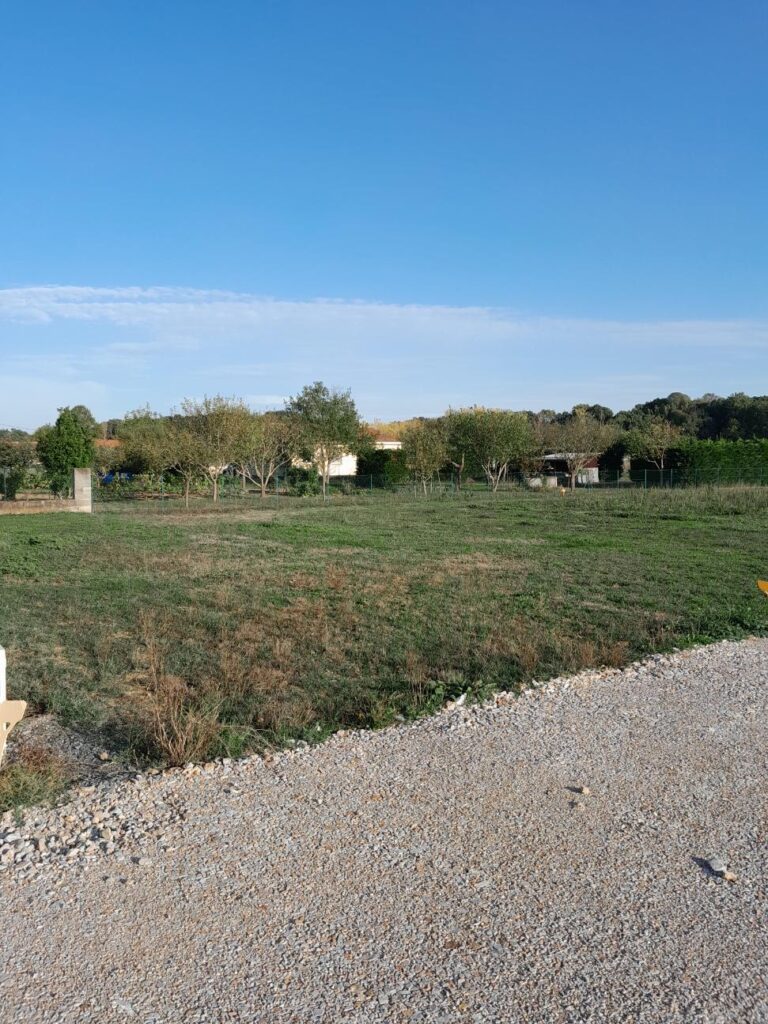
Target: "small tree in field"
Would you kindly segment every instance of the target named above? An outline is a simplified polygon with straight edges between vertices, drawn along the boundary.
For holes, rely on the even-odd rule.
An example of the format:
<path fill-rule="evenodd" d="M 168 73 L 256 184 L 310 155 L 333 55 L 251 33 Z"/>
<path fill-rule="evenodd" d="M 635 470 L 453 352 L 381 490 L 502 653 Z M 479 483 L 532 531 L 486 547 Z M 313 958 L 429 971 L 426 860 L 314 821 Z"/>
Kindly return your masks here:
<path fill-rule="evenodd" d="M 122 464 L 133 472 L 148 473 L 150 477 L 158 476 L 169 468 L 169 459 L 167 437 L 167 420 L 148 408 L 142 408 L 126 414 L 119 427 L 118 438 L 120 442 L 120 457 Z"/>
<path fill-rule="evenodd" d="M 660 417 L 653 417 L 640 427 L 629 432 L 626 439 L 627 450 L 631 456 L 639 458 L 651 463 L 661 471 L 665 468 L 665 460 L 670 449 L 680 440 L 682 433 L 679 427 Z"/>
<path fill-rule="evenodd" d="M 268 486 L 280 469 L 290 464 L 294 455 L 300 446 L 300 440 L 296 422 L 285 413 L 273 412 L 253 415 L 248 433 L 242 448 L 240 465 L 243 476 L 259 486 L 262 499 L 266 497 Z"/>
<path fill-rule="evenodd" d="M 183 480 L 185 508 L 189 508 L 190 489 L 193 481 L 200 478 L 201 455 L 199 438 L 186 416 L 174 413 L 165 420 L 163 441 L 166 467 Z"/>
<path fill-rule="evenodd" d="M 36 435 L 38 457 L 46 470 L 55 493 L 68 493 L 71 485 L 72 471 L 76 468 L 84 468 L 92 466 L 94 461 L 94 437 L 91 427 L 84 419 L 82 411 L 85 407 L 62 408 L 54 426 L 47 426 L 40 428 Z"/>
<path fill-rule="evenodd" d="M 571 489 L 575 489 L 578 476 L 592 460 L 600 456 L 616 439 L 617 433 L 615 426 L 601 422 L 590 415 L 582 407 L 577 407 L 564 423 L 551 424 L 551 443 L 565 463 L 568 471 Z"/>
<path fill-rule="evenodd" d="M 495 492 L 508 473 L 511 464 L 520 463 L 533 447 L 533 433 L 527 416 L 523 413 L 491 409 L 475 408 L 469 411 L 468 428 L 470 443 L 476 460 L 482 468 L 490 485 Z"/>
<path fill-rule="evenodd" d="M 286 405 L 286 412 L 293 418 L 302 439 L 302 447 L 316 465 L 321 478 L 323 497 L 327 494 L 331 464 L 345 454 L 357 451 L 364 428 L 349 391 L 329 390 L 321 381 L 305 387 L 297 396 L 290 398 Z"/>
<path fill-rule="evenodd" d="M 466 470 L 471 473 L 474 466 L 473 425 L 473 411 L 469 409 L 461 409 L 457 410 L 449 409 L 444 418 L 447 447 L 447 460 L 456 471 L 457 490 L 461 489 L 463 476 Z"/>
<path fill-rule="evenodd" d="M 216 396 L 212 398 L 206 397 L 200 401 L 186 400 L 182 403 L 181 414 L 183 435 L 178 438 L 179 443 L 187 444 L 196 458 L 199 470 L 211 482 L 214 502 L 219 500 L 219 478 L 232 463 L 239 463 L 250 427 L 251 414 L 245 404 L 239 400 Z"/>
<path fill-rule="evenodd" d="M 406 464 L 417 480 L 421 482 L 425 495 L 427 491 L 427 485 L 448 460 L 448 445 L 444 420 L 427 420 L 405 429 L 402 436 L 403 450 Z"/>

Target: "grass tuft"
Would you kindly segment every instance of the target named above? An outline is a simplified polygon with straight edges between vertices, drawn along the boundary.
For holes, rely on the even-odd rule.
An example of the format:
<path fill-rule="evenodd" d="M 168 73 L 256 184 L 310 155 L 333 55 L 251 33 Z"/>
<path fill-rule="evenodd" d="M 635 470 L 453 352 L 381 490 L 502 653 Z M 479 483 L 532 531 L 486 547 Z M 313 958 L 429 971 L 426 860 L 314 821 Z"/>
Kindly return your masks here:
<path fill-rule="evenodd" d="M 52 804 L 64 791 L 74 775 L 71 766 L 62 758 L 48 750 L 42 748 L 30 747 L 20 751 L 14 758 L 5 760 L 0 772 L 0 813 L 10 810 L 17 810 L 24 806 L 34 804 Z"/>

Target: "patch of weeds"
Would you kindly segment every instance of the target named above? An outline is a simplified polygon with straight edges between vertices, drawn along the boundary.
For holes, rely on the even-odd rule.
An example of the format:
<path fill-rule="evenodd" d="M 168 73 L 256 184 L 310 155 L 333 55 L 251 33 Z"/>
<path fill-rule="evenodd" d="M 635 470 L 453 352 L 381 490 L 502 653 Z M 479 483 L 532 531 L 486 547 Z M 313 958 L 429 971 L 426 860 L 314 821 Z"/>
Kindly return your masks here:
<path fill-rule="evenodd" d="M 52 804 L 64 791 L 74 776 L 73 768 L 66 760 L 50 751 L 42 748 L 26 747 L 12 758 L 9 756 L 0 770 L 0 813 L 10 810 L 16 810 L 27 805 Z"/>

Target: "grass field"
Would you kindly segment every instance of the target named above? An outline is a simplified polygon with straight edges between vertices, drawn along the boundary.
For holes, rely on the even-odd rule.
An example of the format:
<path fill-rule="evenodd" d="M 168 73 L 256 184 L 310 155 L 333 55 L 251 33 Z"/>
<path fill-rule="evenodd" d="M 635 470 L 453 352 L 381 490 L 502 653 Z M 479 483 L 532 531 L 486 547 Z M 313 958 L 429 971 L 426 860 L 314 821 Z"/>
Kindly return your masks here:
<path fill-rule="evenodd" d="M 378 494 L 336 499 L 330 505 L 299 499 L 265 507 L 158 509 L 148 503 L 105 506 L 91 517 L 68 514 L 0 517 L 0 642 L 8 649 L 10 695 L 30 701 L 32 711 L 51 711 L 68 725 L 102 734 L 104 743 L 131 762 L 176 762 L 222 754 L 234 755 L 293 739 L 321 739 L 337 728 L 387 724 L 398 716 L 415 716 L 466 690 L 473 696 L 589 666 L 622 664 L 647 653 L 690 643 L 762 632 L 768 627 L 768 602 L 756 591 L 755 578 L 768 572 L 768 487 L 681 491 L 473 494 L 456 497 L 397 500 Z"/>

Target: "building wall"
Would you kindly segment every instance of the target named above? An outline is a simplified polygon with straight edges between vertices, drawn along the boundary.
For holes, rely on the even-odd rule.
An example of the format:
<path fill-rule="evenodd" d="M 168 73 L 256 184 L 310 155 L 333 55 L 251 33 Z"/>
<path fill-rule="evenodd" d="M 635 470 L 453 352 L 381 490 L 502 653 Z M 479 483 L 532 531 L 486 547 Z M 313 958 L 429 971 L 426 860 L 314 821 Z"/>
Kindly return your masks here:
<path fill-rule="evenodd" d="M 353 476 L 357 475 L 357 456 L 352 454 L 346 454 L 331 463 L 329 473 L 330 477 Z"/>

